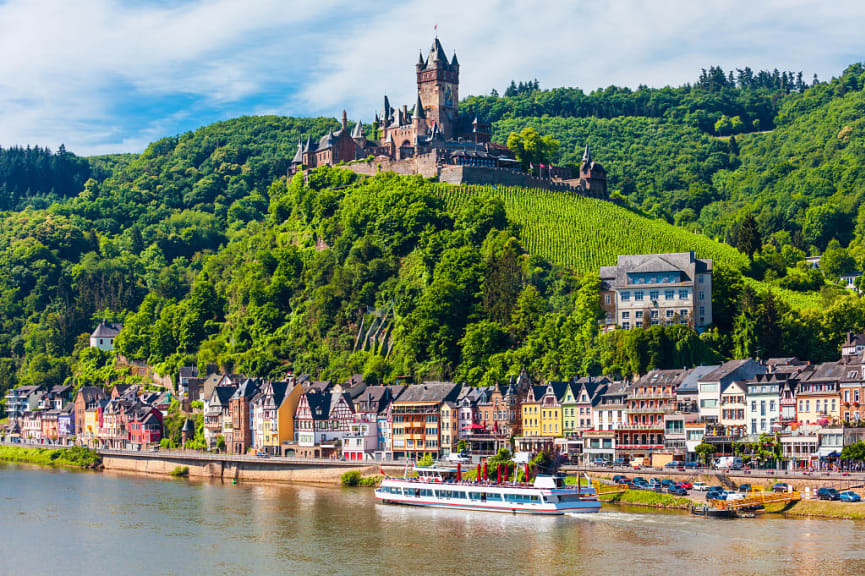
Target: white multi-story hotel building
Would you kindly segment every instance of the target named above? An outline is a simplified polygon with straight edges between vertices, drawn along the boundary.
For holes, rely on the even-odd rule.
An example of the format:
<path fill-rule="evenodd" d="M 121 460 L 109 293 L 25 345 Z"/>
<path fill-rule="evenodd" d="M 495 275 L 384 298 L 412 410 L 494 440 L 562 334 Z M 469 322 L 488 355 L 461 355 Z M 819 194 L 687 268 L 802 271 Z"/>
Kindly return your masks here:
<path fill-rule="evenodd" d="M 606 325 L 625 329 L 675 323 L 688 324 L 700 332 L 712 323 L 712 259 L 696 259 L 694 251 L 679 253 L 639 255 L 620 255 L 616 266 L 600 267 L 601 291 L 601 304 L 606 314 Z"/>

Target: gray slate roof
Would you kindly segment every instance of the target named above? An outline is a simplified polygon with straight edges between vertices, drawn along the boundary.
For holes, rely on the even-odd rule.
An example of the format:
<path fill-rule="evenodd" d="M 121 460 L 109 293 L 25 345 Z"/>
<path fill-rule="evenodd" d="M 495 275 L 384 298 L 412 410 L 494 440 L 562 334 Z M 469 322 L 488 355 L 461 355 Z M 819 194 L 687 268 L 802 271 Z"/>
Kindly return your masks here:
<path fill-rule="evenodd" d="M 395 402 L 402 403 L 429 403 L 434 402 L 439 403 L 446 400 L 455 400 L 460 390 L 460 385 L 452 382 L 423 382 L 425 383 L 410 385 Z"/>

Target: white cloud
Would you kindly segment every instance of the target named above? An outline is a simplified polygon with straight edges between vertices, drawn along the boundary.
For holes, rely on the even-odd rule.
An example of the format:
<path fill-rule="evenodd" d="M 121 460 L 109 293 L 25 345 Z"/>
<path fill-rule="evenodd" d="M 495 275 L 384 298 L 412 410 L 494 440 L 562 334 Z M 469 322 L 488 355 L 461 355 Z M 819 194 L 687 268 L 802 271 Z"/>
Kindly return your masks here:
<path fill-rule="evenodd" d="M 543 87 L 579 86 L 586 90 L 611 85 L 674 85 L 695 80 L 701 68 L 711 66 L 791 69 L 828 78 L 865 52 L 861 24 L 865 19 L 865 3 L 850 1 L 785 0 L 696 2 L 689 0 L 546 1 L 532 0 L 406 0 L 396 5 L 345 0 L 193 0 L 163 4 L 125 3 L 121 1 L 0 0 L 0 131 L 0 145 L 22 144 L 65 145 L 78 153 L 140 150 L 151 140 L 205 123 L 214 116 L 265 110 L 297 115 L 318 114 L 337 116 L 344 106 L 352 118 L 371 119 L 386 92 L 394 105 L 415 101 L 414 68 L 418 48 L 428 51 L 435 23 L 449 56 L 456 48 L 461 64 L 461 95 L 488 93 L 492 87 L 502 90 L 511 80 L 539 79 Z"/>
<path fill-rule="evenodd" d="M 488 93 L 493 88 L 501 90 L 512 80 L 539 79 L 543 87 L 578 86 L 587 91 L 613 84 L 663 86 L 695 81 L 701 68 L 719 64 L 727 69 L 742 67 L 805 70 L 825 78 L 841 72 L 847 54 L 865 54 L 865 39 L 860 30 L 865 17 L 865 3 L 849 1 L 826 3 L 815 0 L 794 0 L 699 2 L 688 0 L 598 2 L 585 0 L 556 2 L 477 0 L 418 1 L 375 17 L 373 25 L 356 27 L 356 33 L 330 45 L 331 49 L 320 61 L 315 79 L 299 96 L 303 104 L 331 114 L 344 102 L 352 114 L 367 117 L 380 106 L 381 96 L 386 90 L 394 103 L 414 102 L 413 68 L 418 47 L 427 50 L 437 21 L 441 40 L 449 54 L 455 47 L 461 64 L 461 95 Z M 451 20 L 437 15 L 454 14 Z"/>
<path fill-rule="evenodd" d="M 14 0 L 0 5 L 0 71 L 0 144 L 33 143 L 56 145 L 64 141 L 70 149 L 84 153 L 102 152 L 115 143 L 119 152 L 131 145 L 140 150 L 157 128 L 164 127 L 176 111 L 172 110 L 146 124 L 145 135 L 121 133 L 130 109 L 150 106 L 150 99 L 174 95 L 189 95 L 217 105 L 254 95 L 272 81 L 265 63 L 289 54 L 301 54 L 308 37 L 307 25 L 319 19 L 336 4 L 336 0 L 294 1 L 265 0 L 194 2 L 164 6 L 152 5 L 126 5 L 114 0 L 95 0 L 88 2 L 65 2 L 61 0 Z"/>

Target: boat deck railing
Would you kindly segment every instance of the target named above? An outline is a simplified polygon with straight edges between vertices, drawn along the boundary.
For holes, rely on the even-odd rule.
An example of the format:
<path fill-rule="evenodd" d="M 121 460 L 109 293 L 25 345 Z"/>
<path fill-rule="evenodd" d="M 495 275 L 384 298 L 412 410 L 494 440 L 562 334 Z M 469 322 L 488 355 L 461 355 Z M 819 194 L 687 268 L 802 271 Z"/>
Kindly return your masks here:
<path fill-rule="evenodd" d="M 800 492 L 796 491 L 788 492 L 772 492 L 752 491 L 745 498 L 733 500 L 708 500 L 708 504 L 713 508 L 720 510 L 735 510 L 763 504 L 795 502 L 801 500 Z"/>

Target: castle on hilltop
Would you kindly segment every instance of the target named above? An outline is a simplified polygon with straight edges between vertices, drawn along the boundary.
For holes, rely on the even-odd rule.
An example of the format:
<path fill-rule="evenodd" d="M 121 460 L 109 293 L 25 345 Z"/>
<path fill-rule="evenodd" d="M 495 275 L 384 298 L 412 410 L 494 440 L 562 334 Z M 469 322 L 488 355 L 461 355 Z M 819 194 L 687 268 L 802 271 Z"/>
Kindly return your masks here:
<path fill-rule="evenodd" d="M 459 63 L 455 52 L 450 60 L 436 37 L 426 57 L 421 51 L 416 66 L 417 99 L 411 110 L 406 104 L 397 109 L 391 106 L 388 97 L 384 96 L 382 110 L 374 116 L 371 134 L 367 134 L 362 123 L 358 121 L 350 130 L 346 112 L 342 114 L 341 129 L 330 132 L 316 142 L 301 138 L 291 165 L 291 174 L 325 165 L 337 166 L 367 175 L 390 171 L 400 174 L 418 174 L 454 184 L 485 184 L 510 185 L 569 190 L 596 197 L 607 198 L 606 173 L 601 165 L 593 161 L 587 144 L 578 174 L 573 174 L 569 168 L 553 166 L 539 166 L 537 175 L 526 173 L 510 148 L 491 142 L 491 125 L 470 114 L 459 115 Z"/>

